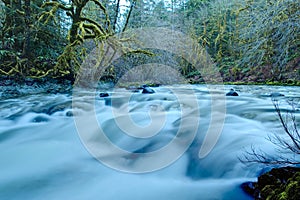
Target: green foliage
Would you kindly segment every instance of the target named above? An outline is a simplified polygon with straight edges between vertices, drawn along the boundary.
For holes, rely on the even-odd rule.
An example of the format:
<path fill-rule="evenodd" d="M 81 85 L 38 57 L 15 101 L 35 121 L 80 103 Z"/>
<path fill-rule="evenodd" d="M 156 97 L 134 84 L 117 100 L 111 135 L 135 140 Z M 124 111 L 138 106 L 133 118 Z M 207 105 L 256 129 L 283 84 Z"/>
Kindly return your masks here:
<path fill-rule="evenodd" d="M 66 42 L 62 36 L 64 35 L 62 31 L 54 26 L 54 22 L 51 22 L 46 26 L 40 23 L 37 19 L 39 15 L 43 10 L 40 6 L 42 5 L 42 0 L 25 0 L 23 1 L 4 1 L 1 8 L 5 11 L 0 15 L 2 20 L 3 27 L 0 32 L 0 38 L 1 42 L 0 45 L 1 49 L 0 58 L 1 63 L 0 64 L 1 70 L 0 74 L 14 76 L 23 76 L 40 77 L 47 73 L 48 70 L 52 67 L 57 57 L 62 51 L 62 44 Z M 42 56 L 47 59 L 38 59 Z"/>
<path fill-rule="evenodd" d="M 236 33 L 237 27 L 237 16 L 235 10 L 237 10 L 239 7 L 238 3 L 234 1 L 232 3 L 228 3 L 228 1 L 223 0 L 209 1 L 201 1 L 193 0 L 188 2 L 186 6 L 185 14 L 187 19 L 186 25 L 188 26 L 188 30 L 193 33 L 194 37 L 198 39 L 199 43 L 204 47 L 206 47 L 208 51 L 214 60 L 222 66 L 222 61 L 225 59 L 234 58 L 236 54 L 237 40 Z"/>
<path fill-rule="evenodd" d="M 1 0 L 0 5 L 0 35 L 0 74 L 38 77 L 47 76 L 57 77 L 66 76 L 73 79 L 84 59 L 85 52 L 112 37 L 116 34 L 130 28 L 159 27 L 165 27 L 178 31 L 182 31 L 198 41 L 207 51 L 218 67 L 225 81 L 254 82 L 282 82 L 294 84 L 299 82 L 300 74 L 299 66 L 300 56 L 300 0 L 231 0 L 174 0 L 170 1 L 154 0 L 127 0 L 126 2 L 117 0 L 72 0 L 68 2 L 60 0 L 23 0 L 17 1 Z M 181 66 L 180 72 L 188 78 L 198 79 L 199 75 L 195 68 L 183 60 L 160 55 L 166 59 L 170 59 Z M 148 58 L 144 55 L 135 57 L 140 59 L 139 63 L 145 62 Z M 122 46 L 119 40 L 118 47 Z"/>
<path fill-rule="evenodd" d="M 245 191 L 254 197 L 254 199 L 265 200 L 298 200 L 300 197 L 299 188 L 300 190 L 300 168 L 295 167 L 291 167 L 287 166 L 289 167 L 274 168 L 270 171 L 263 174 L 258 177 L 258 181 L 251 184 L 251 187 L 242 187 Z"/>
<path fill-rule="evenodd" d="M 219 67 L 225 81 L 235 80 L 254 81 L 288 81 L 285 77 L 287 70 L 291 75 L 296 67 L 297 69 L 297 62 L 293 62 L 300 57 L 299 45 L 300 39 L 300 18 L 300 2 L 296 0 L 266 0 L 253 1 L 235 0 L 231 1 L 221 0 L 204 1 L 200 0 L 189 0 L 181 10 L 185 20 L 186 31 L 193 37 L 197 39 L 202 46 L 206 48 L 209 53 Z M 297 76 L 293 76 L 293 79 L 297 79 Z"/>
<path fill-rule="evenodd" d="M 296 172 L 290 179 L 289 177 L 286 183 L 280 183 L 277 185 L 273 184 L 275 183 L 270 183 L 270 185 L 265 185 L 263 189 L 261 191 L 262 199 L 271 200 L 298 200 L 300 197 L 299 193 L 300 185 L 299 179 L 300 177 L 300 173 L 298 172 Z"/>

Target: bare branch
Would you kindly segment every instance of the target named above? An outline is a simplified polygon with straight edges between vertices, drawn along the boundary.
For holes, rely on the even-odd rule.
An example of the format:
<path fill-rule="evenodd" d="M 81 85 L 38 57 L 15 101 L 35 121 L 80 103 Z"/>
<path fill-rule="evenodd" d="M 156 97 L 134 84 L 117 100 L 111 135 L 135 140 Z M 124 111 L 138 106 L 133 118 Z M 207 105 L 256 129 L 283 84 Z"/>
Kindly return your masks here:
<path fill-rule="evenodd" d="M 280 109 L 278 100 L 272 99 L 274 107 L 284 131 L 286 137 L 275 134 L 271 136 L 269 135 L 267 139 L 277 147 L 276 150 L 280 154 L 276 156 L 268 154 L 259 149 L 258 150 L 252 146 L 250 150 L 245 152 L 241 159 L 239 156 L 239 160 L 244 163 L 259 163 L 269 165 L 283 165 L 287 164 L 292 165 L 300 164 L 299 155 L 300 157 L 300 140 L 299 133 L 296 121 L 295 112 L 296 111 L 295 107 L 294 102 L 287 102 L 291 106 L 291 110 L 287 110 L 285 115 L 283 115 L 281 109 Z M 293 158 L 289 157 L 289 155 L 293 155 Z"/>

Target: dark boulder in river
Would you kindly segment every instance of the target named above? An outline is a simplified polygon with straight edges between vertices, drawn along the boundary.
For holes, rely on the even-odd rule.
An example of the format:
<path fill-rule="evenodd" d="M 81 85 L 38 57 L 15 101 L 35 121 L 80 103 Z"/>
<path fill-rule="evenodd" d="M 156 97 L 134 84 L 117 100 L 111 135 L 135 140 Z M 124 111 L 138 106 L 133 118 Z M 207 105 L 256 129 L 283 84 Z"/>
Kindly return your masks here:
<path fill-rule="evenodd" d="M 102 97 L 108 97 L 110 95 L 107 93 L 100 93 L 99 96 Z"/>
<path fill-rule="evenodd" d="M 142 93 L 145 94 L 151 94 L 155 93 L 155 91 L 147 85 L 143 85 L 142 88 L 143 88 Z"/>
<path fill-rule="evenodd" d="M 283 167 L 281 168 L 275 168 L 270 171 L 259 176 L 257 182 L 247 182 L 242 184 L 241 186 L 244 191 L 249 194 L 257 200 L 272 199 L 300 200 L 300 168 L 290 167 Z"/>
<path fill-rule="evenodd" d="M 235 89 L 230 89 L 230 90 L 227 94 L 226 92 L 226 96 L 239 96 L 237 92 L 235 91 L 233 90 Z"/>

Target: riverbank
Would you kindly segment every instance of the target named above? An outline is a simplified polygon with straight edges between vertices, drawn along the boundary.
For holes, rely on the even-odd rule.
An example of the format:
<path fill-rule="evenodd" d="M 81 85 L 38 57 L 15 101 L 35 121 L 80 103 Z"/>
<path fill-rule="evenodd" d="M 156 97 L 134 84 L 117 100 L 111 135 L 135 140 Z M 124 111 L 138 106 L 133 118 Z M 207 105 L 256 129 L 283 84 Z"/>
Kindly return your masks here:
<path fill-rule="evenodd" d="M 1 76 L 0 79 L 0 97 L 3 98 L 10 98 L 22 96 L 27 95 L 50 93 L 54 94 L 57 93 L 67 93 L 71 92 L 72 88 L 72 82 L 68 80 L 60 79 L 43 78 L 39 79 L 10 77 Z"/>
<path fill-rule="evenodd" d="M 36 89 L 45 87 L 46 91 L 53 92 L 57 92 L 66 90 L 70 90 L 74 82 L 71 80 L 63 78 L 53 78 L 49 77 L 41 78 L 36 78 L 8 76 L 0 76 L 0 86 L 31 86 Z M 224 81 L 221 83 L 216 82 L 215 84 L 234 85 L 259 85 L 282 86 L 300 86 L 300 79 L 298 80 L 293 80 L 278 82 L 280 81 L 263 81 L 259 82 L 251 81 Z M 189 83 L 190 84 L 205 84 L 205 81 L 197 79 L 187 78 L 185 84 Z M 162 84 L 156 82 L 146 81 L 142 84 L 146 84 L 150 86 L 157 86 Z M 117 83 L 117 80 L 110 80 L 106 81 L 101 79 L 101 82 L 106 83 Z M 142 83 L 133 82 L 128 84 L 138 86 Z M 118 87 L 125 87 L 128 86 L 123 84 L 125 83 L 120 83 L 122 84 L 118 84 Z"/>
<path fill-rule="evenodd" d="M 268 172 L 264 173 L 258 177 L 257 182 L 247 182 L 242 185 L 243 190 L 250 195 L 256 200 L 300 200 L 300 168 L 292 167 L 282 167 L 280 168 L 274 168 Z"/>

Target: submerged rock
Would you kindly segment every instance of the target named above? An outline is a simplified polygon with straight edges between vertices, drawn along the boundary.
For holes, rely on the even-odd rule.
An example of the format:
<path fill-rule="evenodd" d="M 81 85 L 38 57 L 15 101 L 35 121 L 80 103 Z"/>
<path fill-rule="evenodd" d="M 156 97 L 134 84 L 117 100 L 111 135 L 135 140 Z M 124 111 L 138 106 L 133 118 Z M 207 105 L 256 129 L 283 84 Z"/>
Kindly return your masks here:
<path fill-rule="evenodd" d="M 257 182 L 247 182 L 242 184 L 241 186 L 244 191 L 252 196 L 257 200 L 263 200 L 267 199 L 274 200 L 300 200 L 300 168 L 290 167 L 284 167 L 282 168 L 275 168 L 270 171 L 259 176 Z"/>
<path fill-rule="evenodd" d="M 276 92 L 272 93 L 268 96 L 273 97 L 281 97 L 286 95 Z"/>
<path fill-rule="evenodd" d="M 121 107 L 123 105 L 128 102 L 128 99 L 124 97 L 120 96 L 116 96 L 114 97 L 106 97 L 104 98 L 105 104 L 105 106 L 111 106 L 117 108 Z"/>
<path fill-rule="evenodd" d="M 48 122 L 49 120 L 50 119 L 44 116 L 36 116 L 35 118 L 31 120 L 31 121 L 35 123 Z"/>
<path fill-rule="evenodd" d="M 237 92 L 235 91 L 233 90 L 235 89 L 230 89 L 230 90 L 227 94 L 226 92 L 226 96 L 239 96 Z"/>
<path fill-rule="evenodd" d="M 75 115 L 74 114 L 73 111 L 67 111 L 66 114 L 67 117 L 71 117 Z"/>

